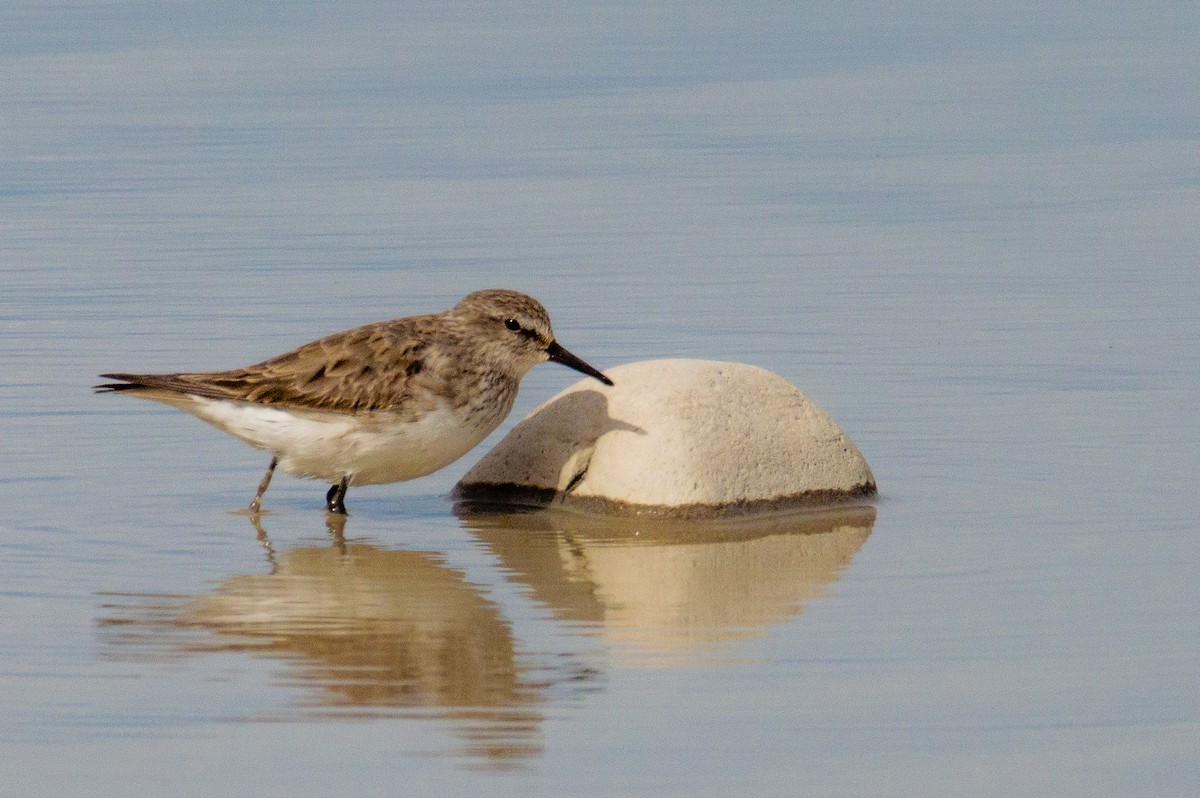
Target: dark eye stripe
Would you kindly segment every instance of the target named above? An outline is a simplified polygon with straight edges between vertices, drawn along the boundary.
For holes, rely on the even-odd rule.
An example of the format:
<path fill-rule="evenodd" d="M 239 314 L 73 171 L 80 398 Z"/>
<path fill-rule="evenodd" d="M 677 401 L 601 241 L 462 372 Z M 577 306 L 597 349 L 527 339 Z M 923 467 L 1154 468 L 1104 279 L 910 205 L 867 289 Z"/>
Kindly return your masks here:
<path fill-rule="evenodd" d="M 518 333 L 527 339 L 540 341 L 541 337 L 535 329 L 522 327 L 519 321 L 514 318 L 509 318 L 504 321 L 505 327 L 509 330 Z"/>

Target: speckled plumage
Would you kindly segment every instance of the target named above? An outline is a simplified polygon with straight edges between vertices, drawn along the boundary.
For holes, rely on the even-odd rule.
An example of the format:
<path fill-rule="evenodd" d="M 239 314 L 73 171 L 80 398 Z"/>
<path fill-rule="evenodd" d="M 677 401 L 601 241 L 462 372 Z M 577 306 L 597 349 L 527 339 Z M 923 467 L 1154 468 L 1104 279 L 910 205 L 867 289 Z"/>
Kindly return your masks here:
<path fill-rule="evenodd" d="M 397 481 L 431 473 L 461 456 L 494 429 L 510 412 L 521 379 L 535 364 L 553 359 L 607 383 L 608 379 L 556 343 L 547 312 L 537 300 L 515 291 L 494 289 L 472 293 L 448 311 L 374 323 L 330 335 L 254 365 L 225 371 L 157 374 L 109 373 L 100 376 L 115 381 L 96 386 L 97 392 L 121 392 L 165 403 L 190 413 L 260 449 L 272 452 L 273 460 L 250 509 L 257 512 L 276 463 L 291 474 L 335 482 L 327 498 L 329 509 L 342 512 L 346 486 Z"/>

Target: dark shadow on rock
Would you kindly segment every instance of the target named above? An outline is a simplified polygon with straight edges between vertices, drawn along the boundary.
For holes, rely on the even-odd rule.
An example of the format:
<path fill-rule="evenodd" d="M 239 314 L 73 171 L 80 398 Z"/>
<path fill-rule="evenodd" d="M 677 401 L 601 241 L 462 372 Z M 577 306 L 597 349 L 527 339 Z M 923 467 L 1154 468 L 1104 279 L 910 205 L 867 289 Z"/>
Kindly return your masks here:
<path fill-rule="evenodd" d="M 513 505 L 545 506 L 553 503 L 580 482 L 586 472 L 592 448 L 602 436 L 615 432 L 627 432 L 637 435 L 647 434 L 643 428 L 613 418 L 609 413 L 607 396 L 595 390 L 580 390 L 565 395 L 542 407 L 537 414 L 540 432 L 535 434 L 525 420 L 519 423 L 497 447 L 456 485 L 453 494 L 455 500 Z M 571 440 L 549 437 L 543 432 L 547 429 L 570 430 Z M 513 482 L 510 475 L 522 475 L 521 482 Z M 534 485 L 556 485 L 556 488 L 530 487 Z M 496 471 L 486 467 L 489 462 L 499 467 Z"/>

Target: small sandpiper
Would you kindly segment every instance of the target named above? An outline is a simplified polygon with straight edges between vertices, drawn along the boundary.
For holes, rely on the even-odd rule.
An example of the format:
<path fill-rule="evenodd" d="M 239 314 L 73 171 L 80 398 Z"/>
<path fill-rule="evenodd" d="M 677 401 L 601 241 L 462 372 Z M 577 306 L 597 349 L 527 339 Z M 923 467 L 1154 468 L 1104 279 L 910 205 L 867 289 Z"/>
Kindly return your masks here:
<path fill-rule="evenodd" d="M 327 510 L 344 515 L 347 487 L 403 481 L 430 474 L 463 456 L 497 427 L 511 411 L 521 378 L 535 365 L 552 359 L 611 386 L 609 378 L 556 343 L 546 309 L 536 300 L 517 291 L 494 289 L 471 293 L 447 311 L 374 323 L 330 335 L 253 366 L 218 372 L 152 374 L 108 373 L 100 377 L 115 381 L 95 386 L 96 392 L 120 392 L 165 403 L 189 413 L 273 456 L 248 510 L 257 514 L 277 465 L 292 475 L 333 483 L 326 496 Z"/>

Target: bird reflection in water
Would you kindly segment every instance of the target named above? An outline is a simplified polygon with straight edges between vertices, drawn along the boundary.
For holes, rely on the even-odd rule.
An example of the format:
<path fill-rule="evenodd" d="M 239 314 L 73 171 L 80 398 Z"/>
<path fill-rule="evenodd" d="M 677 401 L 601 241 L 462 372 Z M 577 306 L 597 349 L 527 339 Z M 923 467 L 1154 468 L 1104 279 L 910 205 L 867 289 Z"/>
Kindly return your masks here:
<path fill-rule="evenodd" d="M 549 674 L 539 667 L 536 682 L 516 651 L 511 625 L 494 603 L 434 553 L 386 549 L 345 541 L 345 517 L 329 516 L 332 545 L 277 551 L 258 518 L 253 522 L 270 564 L 270 573 L 229 576 L 207 595 L 164 599 L 160 596 L 121 595 L 119 603 L 108 603 L 101 623 L 107 655 L 126 660 L 236 652 L 277 659 L 287 665 L 284 683 L 299 690 L 295 717 L 433 717 L 448 721 L 465 743 L 465 752 L 491 766 L 506 767 L 541 753 L 542 692 Z M 578 674 L 557 674 L 560 681 L 578 680 Z"/>

